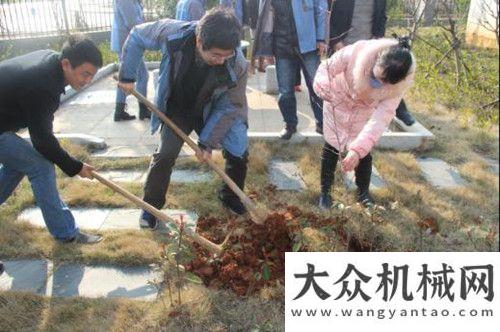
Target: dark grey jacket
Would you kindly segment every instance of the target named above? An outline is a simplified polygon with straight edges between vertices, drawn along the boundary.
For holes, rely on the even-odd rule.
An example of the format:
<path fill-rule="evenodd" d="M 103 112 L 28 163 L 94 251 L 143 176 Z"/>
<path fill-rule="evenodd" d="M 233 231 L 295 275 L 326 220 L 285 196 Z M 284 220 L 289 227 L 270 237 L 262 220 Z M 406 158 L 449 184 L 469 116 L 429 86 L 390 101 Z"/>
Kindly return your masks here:
<path fill-rule="evenodd" d="M 332 10 L 330 21 L 330 34 L 331 46 L 345 39 L 346 33 L 351 27 L 354 9 L 354 1 L 361 1 L 359 0 L 335 0 L 332 8 L 331 5 L 331 0 L 329 0 L 329 6 Z M 373 37 L 378 38 L 382 38 L 385 34 L 387 17 L 386 14 L 386 0 L 375 0 L 372 30 Z"/>

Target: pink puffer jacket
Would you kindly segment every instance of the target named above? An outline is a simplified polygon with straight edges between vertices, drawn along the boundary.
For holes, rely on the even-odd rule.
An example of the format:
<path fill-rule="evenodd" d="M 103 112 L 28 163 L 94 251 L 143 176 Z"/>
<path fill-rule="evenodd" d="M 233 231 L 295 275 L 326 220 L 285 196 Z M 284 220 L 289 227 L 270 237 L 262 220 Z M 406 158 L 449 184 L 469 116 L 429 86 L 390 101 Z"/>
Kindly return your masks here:
<path fill-rule="evenodd" d="M 415 69 L 415 60 L 408 76 L 402 81 L 394 85 L 384 84 L 380 89 L 373 89 L 370 85 L 370 76 L 378 55 L 383 50 L 398 43 L 393 39 L 378 39 L 361 41 L 348 46 L 335 53 L 332 57 L 322 63 L 317 71 L 314 83 L 314 89 L 317 95 L 324 100 L 323 116 L 325 140 L 340 151 L 353 150 L 363 158 L 368 154 L 386 129 L 395 115 L 395 111 L 407 89 L 412 85 Z"/>

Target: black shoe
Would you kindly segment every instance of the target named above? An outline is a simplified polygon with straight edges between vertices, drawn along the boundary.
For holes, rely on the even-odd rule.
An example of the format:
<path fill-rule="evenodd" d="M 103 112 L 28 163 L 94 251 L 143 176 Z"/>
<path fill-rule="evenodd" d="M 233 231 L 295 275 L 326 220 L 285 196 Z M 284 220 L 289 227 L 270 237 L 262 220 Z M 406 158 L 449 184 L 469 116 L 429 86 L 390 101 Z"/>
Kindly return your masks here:
<path fill-rule="evenodd" d="M 331 193 L 321 193 L 318 204 L 320 208 L 324 210 L 328 210 L 331 209 L 332 205 L 332 198 L 330 194 Z"/>
<path fill-rule="evenodd" d="M 242 203 L 239 198 L 233 195 L 228 196 L 224 196 L 220 192 L 218 196 L 219 199 L 222 203 L 224 207 L 228 209 L 234 213 L 238 215 L 242 215 L 246 213 L 247 211 L 245 207 Z"/>
<path fill-rule="evenodd" d="M 297 131 L 297 127 L 295 126 L 289 125 L 285 125 L 285 126 L 281 132 L 279 138 L 285 140 L 290 140 L 294 133 L 295 134 Z"/>
<path fill-rule="evenodd" d="M 151 113 L 145 104 L 141 103 L 139 103 L 139 118 L 140 120 L 149 119 L 151 118 Z"/>
<path fill-rule="evenodd" d="M 321 124 L 316 124 L 316 130 L 315 128 L 316 133 L 321 134 L 319 135 L 323 135 L 323 125 Z"/>
<path fill-rule="evenodd" d="M 115 108 L 114 119 L 115 122 L 123 121 L 127 121 L 136 119 L 136 117 L 127 113 L 125 110 L 126 108 L 126 104 L 124 103 L 117 103 Z"/>
<path fill-rule="evenodd" d="M 0 263 L 0 276 L 2 275 L 5 270 L 4 268 L 4 264 L 1 260 Z"/>
<path fill-rule="evenodd" d="M 409 112 L 404 101 L 401 101 L 401 102 L 397 109 L 396 110 L 396 117 L 404 123 L 405 125 L 410 126 L 414 124 L 415 123 L 415 119 L 413 117 Z"/>
<path fill-rule="evenodd" d="M 361 191 L 363 192 L 358 191 L 357 196 L 358 202 L 362 204 L 365 207 L 371 207 L 375 205 L 375 203 L 368 191 Z"/>
<path fill-rule="evenodd" d="M 158 228 L 158 222 L 157 218 L 148 212 L 146 211 L 142 211 L 139 222 L 140 228 L 144 229 L 148 229 L 155 230 Z"/>
<path fill-rule="evenodd" d="M 78 232 L 76 236 L 69 240 L 63 241 L 66 243 L 91 244 L 94 244 L 98 243 L 102 241 L 102 236 L 89 234 Z"/>

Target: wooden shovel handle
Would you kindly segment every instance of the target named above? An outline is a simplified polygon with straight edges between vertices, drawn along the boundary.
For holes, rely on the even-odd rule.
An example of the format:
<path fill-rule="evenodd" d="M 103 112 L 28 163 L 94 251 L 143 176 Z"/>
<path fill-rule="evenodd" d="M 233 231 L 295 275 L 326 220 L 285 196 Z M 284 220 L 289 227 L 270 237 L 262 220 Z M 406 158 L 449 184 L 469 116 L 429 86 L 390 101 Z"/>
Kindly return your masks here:
<path fill-rule="evenodd" d="M 178 227 L 182 226 L 180 222 L 176 220 L 171 218 L 167 215 L 139 198 L 120 186 L 109 180 L 105 178 L 97 172 L 93 171 L 91 173 L 94 178 L 114 191 L 120 194 L 131 201 L 144 210 L 148 211 L 150 213 L 160 220 L 166 223 L 175 223 Z M 190 239 L 199 244 L 208 250 L 212 253 L 219 255 L 222 253 L 222 247 L 199 235 L 188 228 L 184 228 L 184 232 Z"/>
<path fill-rule="evenodd" d="M 202 152 L 198 145 L 173 122 L 152 103 L 145 97 L 134 89 L 131 92 L 139 101 L 147 106 L 150 111 L 154 113 L 185 142 L 198 154 L 202 153 Z M 236 184 L 213 160 L 209 159 L 206 162 L 222 179 L 239 198 L 250 213 L 254 222 L 261 224 L 262 220 L 254 220 L 253 216 L 257 216 L 261 214 L 250 199 Z"/>

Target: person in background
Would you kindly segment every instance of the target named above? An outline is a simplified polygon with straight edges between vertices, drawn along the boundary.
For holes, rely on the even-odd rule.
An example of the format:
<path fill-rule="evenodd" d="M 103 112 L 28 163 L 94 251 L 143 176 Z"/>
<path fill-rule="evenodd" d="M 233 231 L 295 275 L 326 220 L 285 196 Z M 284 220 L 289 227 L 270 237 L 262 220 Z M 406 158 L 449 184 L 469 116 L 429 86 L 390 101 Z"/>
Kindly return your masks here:
<path fill-rule="evenodd" d="M 237 17 L 240 23 L 240 24 L 244 25 L 248 23 L 246 18 L 248 17 L 248 8 L 247 4 L 245 0 L 220 0 L 219 2 L 220 6 L 228 8 L 232 8 L 234 11 L 235 16 Z"/>
<path fill-rule="evenodd" d="M 315 92 L 324 100 L 324 136 L 325 140 L 321 160 L 321 194 L 318 205 L 325 210 L 332 207 L 331 187 L 334 181 L 334 174 L 337 162 L 342 157 L 342 168 L 344 172 L 355 171 L 355 182 L 357 186 L 357 200 L 366 207 L 375 204 L 369 193 L 372 168 L 372 158 L 370 152 L 383 133 L 387 129 L 404 94 L 413 82 L 415 70 L 415 61 L 406 38 L 397 40 L 390 39 L 362 40 L 342 48 L 320 65 L 314 83 Z"/>
<path fill-rule="evenodd" d="M 387 17 L 386 14 L 386 0 L 335 0 L 332 7 L 332 0 L 329 0 L 329 5 L 332 10 L 330 21 L 330 55 L 346 46 L 354 43 L 360 40 L 383 38 L 385 34 Z M 409 126 L 415 123 L 415 120 L 408 110 L 403 99 L 396 110 L 396 117 Z"/>
<path fill-rule="evenodd" d="M 181 0 L 177 3 L 176 10 L 176 19 L 183 21 L 198 21 L 204 15 L 206 10 L 205 7 L 205 0 Z"/>
<path fill-rule="evenodd" d="M 144 22 L 143 11 L 143 5 L 141 0 L 114 0 L 114 13 L 111 34 L 111 50 L 116 53 L 121 60 L 122 48 L 132 28 L 136 25 Z M 117 88 L 116 95 L 116 100 L 114 118 L 114 122 L 123 121 L 134 120 L 136 117 L 126 112 L 126 96 L 121 89 Z M 137 77 L 136 88 L 142 95 L 147 96 L 148 72 L 144 60 L 137 65 Z M 145 105 L 139 102 L 139 120 L 149 119 L 151 116 L 149 111 Z"/>
<path fill-rule="evenodd" d="M 284 120 L 284 128 L 280 134 L 281 139 L 288 140 L 296 133 L 298 124 L 297 107 L 295 92 L 298 70 L 302 70 L 309 93 L 311 106 L 316 120 L 316 132 L 323 133 L 322 102 L 313 91 L 312 84 L 317 69 L 320 63 L 320 56 L 326 53 L 326 20 L 327 4 L 326 0 L 313 0 L 309 1 L 297 0 L 262 0 L 261 5 L 253 54 L 255 58 L 274 56 L 276 63 L 276 71 L 279 91 L 278 104 Z"/>

